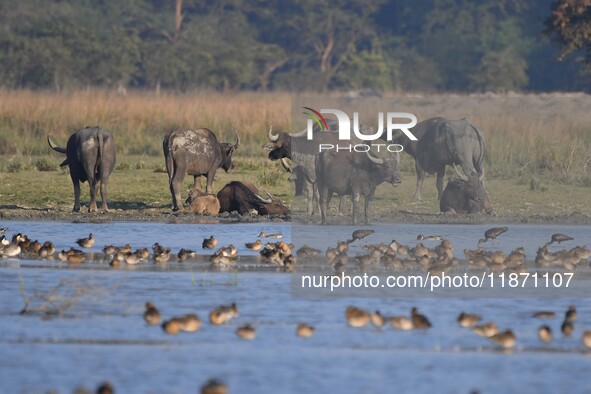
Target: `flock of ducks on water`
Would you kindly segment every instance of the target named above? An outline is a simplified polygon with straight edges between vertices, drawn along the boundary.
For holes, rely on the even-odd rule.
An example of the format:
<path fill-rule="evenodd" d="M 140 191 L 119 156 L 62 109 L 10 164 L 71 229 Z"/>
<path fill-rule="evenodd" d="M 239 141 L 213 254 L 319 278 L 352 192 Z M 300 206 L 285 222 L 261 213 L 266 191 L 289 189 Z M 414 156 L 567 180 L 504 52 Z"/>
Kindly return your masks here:
<path fill-rule="evenodd" d="M 432 275 L 439 275 L 450 271 L 461 265 L 461 261 L 455 256 L 453 244 L 445 237 L 438 235 L 417 235 L 417 245 L 407 246 L 393 239 L 390 243 L 365 244 L 362 248 L 366 253 L 349 256 L 350 244 L 374 234 L 374 230 L 360 229 L 353 232 L 351 239 L 337 242 L 336 247 L 328 247 L 324 255 L 326 261 L 337 273 L 345 270 L 351 260 L 362 270 L 372 267 L 380 267 L 396 271 L 407 270 L 417 270 L 427 271 Z M 51 241 L 40 242 L 31 240 L 25 235 L 18 233 L 9 240 L 5 235 L 0 236 L 0 257 L 17 257 L 21 256 L 51 259 L 56 255 L 62 261 L 77 265 L 87 259 L 87 255 L 82 249 L 94 248 L 95 238 L 91 232 L 86 238 L 77 239 L 76 243 L 81 249 L 72 248 L 58 252 Z M 521 273 L 527 271 L 525 248 L 519 247 L 507 254 L 500 250 L 486 250 L 481 243 L 493 240 L 508 231 L 508 227 L 496 227 L 486 231 L 483 238 L 479 240 L 476 249 L 464 249 L 464 255 L 468 268 L 485 268 L 492 272 L 503 271 Z M 295 244 L 282 241 L 283 234 L 268 234 L 261 232 L 256 240 L 245 244 L 246 249 L 258 252 L 263 260 L 287 271 L 292 271 L 295 267 L 298 259 L 309 261 L 317 260 L 323 258 L 321 250 L 305 245 L 295 251 Z M 197 257 L 197 251 L 183 248 L 176 255 L 156 242 L 152 247 L 152 254 L 148 248 L 133 249 L 129 244 L 122 246 L 107 245 L 102 249 L 105 255 L 109 256 L 111 267 L 119 267 L 123 264 L 134 265 L 151 260 L 160 264 L 168 263 L 173 256 L 181 263 Z M 537 267 L 560 267 L 572 271 L 591 257 L 591 249 L 586 246 L 576 246 L 568 250 L 564 249 L 554 252 L 549 249 L 551 245 L 573 240 L 570 236 L 556 232 L 549 241 L 538 249 L 534 261 Z M 226 267 L 236 266 L 239 256 L 238 249 L 231 244 L 219 248 L 208 258 L 213 266 Z M 213 235 L 202 240 L 202 249 L 217 249 L 218 241 Z M 423 242 L 440 242 L 434 247 L 427 246 Z M 276 242 L 263 242 L 263 239 L 276 239 Z"/>
<path fill-rule="evenodd" d="M 438 275 L 451 271 L 462 263 L 454 254 L 454 248 L 451 242 L 443 236 L 436 235 L 426 236 L 419 233 L 417 241 L 441 241 L 436 247 L 429 247 L 420 242 L 413 246 L 404 245 L 393 239 L 390 243 L 368 244 L 362 246 L 367 254 L 358 254 L 352 257 L 359 268 L 363 270 L 371 266 L 379 266 L 397 271 L 418 269 L 423 271 L 427 271 L 432 275 Z M 508 231 L 508 227 L 498 227 L 487 230 L 475 249 L 463 249 L 468 268 L 486 268 L 492 272 L 503 271 L 520 273 L 527 271 L 525 249 L 520 246 L 507 255 L 501 250 L 486 250 L 481 244 L 490 240 L 494 240 L 502 234 Z M 561 250 L 553 253 L 549 250 L 550 245 L 567 241 L 574 238 L 558 233 L 552 235 L 551 240 L 538 249 L 534 264 L 540 267 L 556 266 L 575 271 L 579 264 L 591 258 L 591 250 L 586 246 L 577 246 L 569 250 Z M 329 247 L 325 252 L 326 261 L 338 272 L 342 272 L 349 264 L 349 245 L 356 240 L 364 238 L 372 234 L 374 230 L 356 230 L 351 240 L 337 242 L 336 247 Z M 298 257 L 314 258 L 321 251 L 304 246 L 297 251 Z"/>
<path fill-rule="evenodd" d="M 437 274 L 459 265 L 460 261 L 454 255 L 453 244 L 443 236 L 418 234 L 417 241 L 440 243 L 431 249 L 420 242 L 411 247 L 393 240 L 388 244 L 367 244 L 362 247 L 367 254 L 358 254 L 352 258 L 361 269 L 376 263 L 396 269 L 415 267 Z M 493 251 L 487 250 L 480 244 L 493 240 L 508 231 L 508 227 L 496 227 L 486 231 L 474 250 L 464 249 L 467 265 L 496 271 L 507 270 L 514 272 L 523 272 L 527 271 L 525 251 L 521 246 L 507 255 L 499 250 Z M 408 316 L 384 316 L 378 311 L 372 312 L 350 305 L 345 311 L 345 320 L 350 327 L 359 328 L 371 324 L 381 330 L 388 326 L 398 330 L 426 330 L 432 327 L 431 321 L 414 306 Z M 51 258 L 56 254 L 61 261 L 76 264 L 83 262 L 86 257 L 84 251 L 73 248 L 58 253 L 50 241 L 41 242 L 31 240 L 25 235 L 17 233 L 9 241 L 4 235 L 0 236 L 0 257 L 12 257 L 36 255 L 41 258 Z M 293 255 L 294 245 L 283 241 L 263 243 L 262 239 L 281 239 L 283 234 L 267 234 L 262 231 L 256 241 L 244 244 L 249 250 L 256 251 L 268 261 L 290 271 L 299 259 L 316 259 L 322 254 L 320 250 L 307 246 L 300 247 Z M 550 245 L 574 240 L 569 235 L 557 233 L 552 235 L 550 241 L 538 249 L 534 262 L 541 267 L 560 266 L 573 271 L 582 262 L 591 257 L 591 250 L 585 246 L 577 246 L 569 250 L 550 251 Z M 197 314 L 191 313 L 163 320 L 159 311 L 152 302 L 146 302 L 143 318 L 148 325 L 155 326 L 159 325 L 166 334 L 174 335 L 184 332 L 197 332 L 203 324 Z M 494 322 L 483 323 L 480 315 L 463 312 L 457 318 L 458 324 L 506 349 L 514 347 L 518 340 L 511 329 L 501 331 Z M 336 247 L 327 249 L 325 255 L 327 262 L 337 271 L 343 271 L 348 263 L 349 244 L 372 235 L 375 230 L 361 229 L 353 231 L 351 239 L 338 242 Z M 110 266 L 117 267 L 124 263 L 133 265 L 150 259 L 150 252 L 148 248 L 132 250 L 130 245 L 119 247 L 108 245 L 103 248 L 104 253 L 112 257 Z M 209 323 L 214 326 L 224 325 L 231 320 L 239 317 L 238 306 L 234 303 L 214 308 L 209 314 Z M 238 250 L 234 245 L 222 246 L 209 257 L 213 265 L 234 265 L 238 258 Z M 577 315 L 575 306 L 571 305 L 565 313 L 560 329 L 564 336 L 572 336 Z M 155 263 L 167 263 L 171 257 L 171 249 L 154 243 L 151 256 Z M 228 390 L 226 384 L 214 379 L 203 385 L 200 391 L 205 394 L 224 394 Z M 247 322 L 234 331 L 239 338 L 249 341 L 256 339 L 256 328 Z M 547 323 L 538 328 L 538 339 L 547 344 L 553 340 L 553 331 Z M 295 334 L 300 337 L 309 338 L 315 334 L 315 328 L 303 322 L 296 326 Z M 91 232 L 88 237 L 76 240 L 76 244 L 83 249 L 93 248 L 96 240 Z M 182 248 L 177 255 L 178 261 L 184 261 L 196 256 L 196 251 Z M 202 242 L 202 249 L 215 249 L 219 242 L 213 235 Z M 533 314 L 533 318 L 550 319 L 557 317 L 553 311 L 540 311 Z M 581 341 L 585 348 L 591 349 L 591 330 L 584 330 Z M 114 392 L 112 387 L 107 381 L 97 389 L 97 393 L 108 394 Z M 7 229 L 0 229 L 0 234 L 4 234 Z"/>
<path fill-rule="evenodd" d="M 371 323 L 378 329 L 382 329 L 388 325 L 397 330 L 407 331 L 412 330 L 426 330 L 432 327 L 430 320 L 415 307 L 411 309 L 410 316 L 383 316 L 380 311 L 370 312 L 350 305 L 344 313 L 349 326 L 357 328 L 363 327 Z M 494 322 L 483 323 L 480 315 L 465 312 L 461 312 L 456 320 L 461 327 L 470 329 L 474 333 L 488 339 L 502 348 L 507 349 L 514 347 L 517 342 L 517 336 L 508 328 L 502 332 Z M 574 323 L 577 317 L 575 305 L 570 305 L 565 313 L 561 328 L 563 335 L 569 337 L 574 333 Z M 538 338 L 545 343 L 551 342 L 553 338 L 552 330 L 549 325 L 545 324 L 538 329 Z M 533 314 L 532 318 L 551 319 L 556 317 L 556 313 L 549 311 L 540 311 Z M 581 341 L 585 348 L 591 349 L 591 330 L 584 330 Z"/>
<path fill-rule="evenodd" d="M 201 386 L 200 393 L 203 394 L 228 394 L 228 386 L 220 380 L 216 379 L 211 379 Z M 95 391 L 96 394 L 114 394 L 115 390 L 111 382 L 105 381 L 100 384 Z M 84 387 L 80 387 L 75 390 L 73 394 L 89 394 L 91 393 L 88 389 Z"/>
<path fill-rule="evenodd" d="M 181 332 L 196 332 L 201 328 L 202 323 L 199 317 L 193 313 L 171 318 L 167 320 L 163 321 L 160 313 L 152 302 L 146 302 L 145 306 L 144 319 L 147 324 L 153 326 L 160 325 L 162 329 L 166 334 L 175 335 Z M 239 311 L 236 303 L 230 305 L 225 305 L 219 306 L 210 311 L 209 316 L 209 323 L 213 326 L 223 326 L 231 320 L 239 317 Z M 246 341 L 250 341 L 256 339 L 256 329 L 251 323 L 245 323 L 237 328 L 235 332 L 238 337 Z M 310 337 L 314 335 L 315 328 L 305 323 L 299 323 L 296 328 L 295 332 L 298 337 Z"/>

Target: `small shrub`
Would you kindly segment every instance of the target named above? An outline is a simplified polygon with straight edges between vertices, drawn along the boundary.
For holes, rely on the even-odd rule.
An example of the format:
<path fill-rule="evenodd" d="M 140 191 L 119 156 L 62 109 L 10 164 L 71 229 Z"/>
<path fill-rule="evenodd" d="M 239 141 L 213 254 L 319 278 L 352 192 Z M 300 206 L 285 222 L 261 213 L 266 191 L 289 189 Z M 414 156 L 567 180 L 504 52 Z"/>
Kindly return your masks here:
<path fill-rule="evenodd" d="M 281 176 L 284 175 L 284 172 L 278 170 L 278 169 L 264 165 L 258 168 L 257 179 L 259 185 L 266 186 L 277 186 L 281 179 Z"/>
<path fill-rule="evenodd" d="M 118 163 L 116 167 L 116 170 L 121 170 L 126 171 L 124 170 L 129 170 L 131 169 L 131 165 L 129 163 L 125 162 L 120 162 L 122 163 Z"/>
<path fill-rule="evenodd" d="M 6 170 L 7 172 L 12 173 L 16 173 L 20 172 L 23 168 L 23 165 L 21 161 L 19 160 L 12 160 L 12 161 L 8 163 Z"/>
<path fill-rule="evenodd" d="M 535 191 L 544 192 L 548 190 L 548 188 L 547 184 L 536 177 L 531 177 L 530 182 L 530 189 L 531 191 Z"/>
<path fill-rule="evenodd" d="M 57 169 L 57 165 L 48 158 L 44 157 L 40 159 L 35 163 L 35 168 L 39 171 L 56 171 Z"/>

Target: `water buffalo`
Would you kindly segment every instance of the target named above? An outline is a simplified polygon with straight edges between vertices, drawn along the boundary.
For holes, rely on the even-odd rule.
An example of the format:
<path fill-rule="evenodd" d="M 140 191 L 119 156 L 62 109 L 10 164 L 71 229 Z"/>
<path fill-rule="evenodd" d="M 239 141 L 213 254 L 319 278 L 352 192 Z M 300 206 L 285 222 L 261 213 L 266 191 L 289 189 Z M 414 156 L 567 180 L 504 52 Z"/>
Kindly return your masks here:
<path fill-rule="evenodd" d="M 228 173 L 233 168 L 232 161 L 232 154 L 239 147 L 240 137 L 236 131 L 236 144 L 220 143 L 212 131 L 205 128 L 198 129 L 179 129 L 172 131 L 164 137 L 163 148 L 169 180 L 169 184 L 172 197 L 172 207 L 174 211 L 183 209 L 180 190 L 185 174 L 193 175 L 194 179 L 192 197 L 198 195 L 199 176 L 207 176 L 206 193 L 210 194 L 212 190 L 212 185 L 216 171 L 221 167 Z"/>
<path fill-rule="evenodd" d="M 470 176 L 463 179 L 450 180 L 442 194 L 440 201 L 440 208 L 441 212 L 446 212 L 460 214 L 464 214 L 479 213 L 483 211 L 490 214 L 492 211 L 492 207 L 489 196 L 483 185 L 481 180 L 475 176 Z"/>
<path fill-rule="evenodd" d="M 395 135 L 392 142 L 400 144 L 404 147 L 404 151 L 412 156 L 415 160 L 415 165 L 417 176 L 416 190 L 414 196 L 415 201 L 420 200 L 422 186 L 426 173 L 437 174 L 436 184 L 438 192 L 438 198 L 440 198 L 443 190 L 443 180 L 445 173 L 446 165 L 458 164 L 467 176 L 476 176 L 483 180 L 484 174 L 482 163 L 485 152 L 484 141 L 480 130 L 466 119 L 456 120 L 449 120 L 442 117 L 434 117 L 421 122 L 414 127 L 410 131 L 417 137 L 418 141 L 412 141 L 399 131 Z"/>
<path fill-rule="evenodd" d="M 58 147 L 51 139 L 49 135 L 47 138 L 49 146 L 55 151 L 66 154 L 66 160 L 62 162 L 60 166 L 68 165 L 74 188 L 74 203 L 73 212 L 80 212 L 80 182 L 89 181 L 90 197 L 89 212 L 97 212 L 96 196 L 98 183 L 100 180 L 100 191 L 102 202 L 102 209 L 108 211 L 106 195 L 108 179 L 115 166 L 116 159 L 115 144 L 111 132 L 96 126 L 88 127 L 78 130 L 69 137 L 66 148 Z"/>
<path fill-rule="evenodd" d="M 254 185 L 247 182 L 232 181 L 224 186 L 218 193 L 217 197 L 220 202 L 220 212 L 229 212 L 236 211 L 242 214 L 248 213 L 253 209 L 257 211 L 259 215 L 289 215 L 289 209 L 271 198 L 266 200 L 259 195 L 259 191 Z"/>
<path fill-rule="evenodd" d="M 194 197 L 190 203 L 188 210 L 191 212 L 202 215 L 217 215 L 220 211 L 220 203 L 216 196 L 211 194 L 201 194 L 201 195 Z"/>
<path fill-rule="evenodd" d="M 307 128 L 295 134 L 284 132 L 279 132 L 273 135 L 272 126 L 268 132 L 268 138 L 270 142 L 262 146 L 269 151 L 268 158 L 271 160 L 282 160 L 282 165 L 287 169 L 284 159 L 290 159 L 294 166 L 289 169 L 293 172 L 296 182 L 296 196 L 303 183 L 306 190 L 307 200 L 307 214 L 311 216 L 314 212 L 314 201 L 317 196 L 315 162 L 315 157 L 319 152 L 319 148 L 320 144 L 325 144 L 338 145 L 340 141 L 337 132 L 321 132 L 315 124 L 313 129 L 314 135 L 313 140 L 307 140 Z M 330 130 L 338 130 L 338 123 L 333 121 L 329 121 L 328 123 Z M 361 130 L 364 134 L 372 131 L 368 126 L 361 124 Z M 347 141 L 347 145 L 362 142 L 355 137 L 351 137 L 351 141 Z"/>
<path fill-rule="evenodd" d="M 399 155 L 387 158 L 377 158 L 367 153 L 326 151 L 319 154 L 316 159 L 316 174 L 320 200 L 321 218 L 323 224 L 325 224 L 330 200 L 334 192 L 340 196 L 350 195 L 353 203 L 352 222 L 356 223 L 359 210 L 358 206 L 361 194 L 365 197 L 364 208 L 365 222 L 368 223 L 368 205 L 373 198 L 378 185 L 384 182 L 389 182 L 393 185 L 400 183 L 397 167 L 399 163 Z"/>

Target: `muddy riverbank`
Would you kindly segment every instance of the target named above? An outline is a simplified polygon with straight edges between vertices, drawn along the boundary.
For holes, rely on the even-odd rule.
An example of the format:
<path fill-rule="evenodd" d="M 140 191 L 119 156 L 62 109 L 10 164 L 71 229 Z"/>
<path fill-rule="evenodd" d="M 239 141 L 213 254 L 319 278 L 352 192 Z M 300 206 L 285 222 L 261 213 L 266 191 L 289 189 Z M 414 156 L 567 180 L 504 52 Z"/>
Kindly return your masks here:
<path fill-rule="evenodd" d="M 83 212 L 79 213 L 50 209 L 34 209 L 15 206 L 7 208 L 0 208 L 0 220 L 46 220 L 95 223 L 117 221 L 161 222 L 170 223 L 220 223 L 295 222 L 309 224 L 316 224 L 320 222 L 319 216 L 308 216 L 297 212 L 290 216 L 275 216 L 241 215 L 234 213 L 227 213 L 214 216 L 206 216 L 198 215 L 188 212 L 172 212 L 168 209 L 162 208 L 155 208 L 116 210 L 94 213 Z M 385 223 L 392 222 L 426 224 L 475 224 L 498 223 L 531 224 L 591 225 L 591 215 L 583 213 L 560 214 L 556 215 L 546 214 L 498 215 L 452 215 L 403 211 L 387 212 L 381 212 L 380 216 L 372 218 L 372 223 Z M 331 224 L 344 225 L 349 224 L 349 218 L 345 216 L 331 216 L 329 220 Z"/>

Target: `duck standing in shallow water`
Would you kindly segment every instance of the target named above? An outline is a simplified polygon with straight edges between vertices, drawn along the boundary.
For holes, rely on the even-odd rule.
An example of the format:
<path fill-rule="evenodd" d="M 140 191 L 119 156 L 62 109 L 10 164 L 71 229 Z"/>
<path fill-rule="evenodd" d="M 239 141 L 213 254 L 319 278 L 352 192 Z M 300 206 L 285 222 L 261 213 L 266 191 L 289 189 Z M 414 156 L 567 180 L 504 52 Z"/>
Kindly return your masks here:
<path fill-rule="evenodd" d="M 161 327 L 165 333 L 170 335 L 174 335 L 178 334 L 181 330 L 181 323 L 175 318 L 173 318 L 163 323 Z"/>
<path fill-rule="evenodd" d="M 160 323 L 161 319 L 160 313 L 159 312 L 152 302 L 146 302 L 145 306 L 146 308 L 144 314 L 144 320 L 150 325 L 156 325 Z"/>
<path fill-rule="evenodd" d="M 201 387 L 201 394 L 226 394 L 228 393 L 228 389 L 227 385 L 216 379 L 212 379 L 207 382 Z"/>
<path fill-rule="evenodd" d="M 258 238 L 272 238 L 279 239 L 283 238 L 283 235 L 279 233 L 271 234 L 267 234 L 263 231 L 262 230 L 259 234 Z"/>
<path fill-rule="evenodd" d="M 547 343 L 551 342 L 553 337 L 551 328 L 547 325 L 542 325 L 538 330 L 538 337 L 542 342 Z"/>
<path fill-rule="evenodd" d="M 201 321 L 196 314 L 187 314 L 176 318 L 180 325 L 180 330 L 186 332 L 195 332 L 199 330 L 201 326 Z"/>
<path fill-rule="evenodd" d="M 296 329 L 296 335 L 300 337 L 304 337 L 306 338 L 314 336 L 315 328 L 305 323 L 299 323 Z"/>
<path fill-rule="evenodd" d="M 224 324 L 230 320 L 239 317 L 238 306 L 234 303 L 230 304 L 232 305 L 226 306 L 220 306 L 212 310 L 209 315 L 209 320 L 211 324 L 216 325 L 220 325 Z"/>
<path fill-rule="evenodd" d="M 212 235 L 211 234 L 210 238 L 205 238 L 202 243 L 202 248 L 205 249 L 213 249 L 217 246 L 218 242 L 218 240 Z"/>
<path fill-rule="evenodd" d="M 584 346 L 588 349 L 591 349 L 591 330 L 585 330 L 582 337 L 582 342 Z"/>
<path fill-rule="evenodd" d="M 445 239 L 445 237 L 444 236 L 436 235 L 424 236 L 423 234 L 419 234 L 417 237 L 417 240 L 422 241 L 441 241 Z"/>
<path fill-rule="evenodd" d="M 462 312 L 458 317 L 457 322 L 458 320 L 458 323 L 461 327 L 470 328 L 474 326 L 477 323 L 481 321 L 481 317 L 479 315 L 467 313 Z"/>
<path fill-rule="evenodd" d="M 256 337 L 256 329 L 249 324 L 245 324 L 237 329 L 236 332 L 237 336 L 244 340 L 254 340 Z"/>
<path fill-rule="evenodd" d="M 380 329 L 384 327 L 386 321 L 384 317 L 380 312 L 381 311 L 377 310 L 375 312 L 371 314 L 370 319 L 372 324 L 376 327 Z"/>
<path fill-rule="evenodd" d="M 349 326 L 357 328 L 362 327 L 366 325 L 370 322 L 370 313 L 362 309 L 352 306 L 348 306 L 345 312 L 346 319 Z"/>
<path fill-rule="evenodd" d="M 566 320 L 562 323 L 561 328 L 561 332 L 562 332 L 564 336 L 571 336 L 574 331 L 574 324 L 570 321 Z"/>
<path fill-rule="evenodd" d="M 405 316 L 392 316 L 394 317 L 389 317 L 387 320 L 388 322 L 394 329 L 406 331 L 414 329 L 413 328 L 413 324 L 410 318 L 409 318 Z"/>
<path fill-rule="evenodd" d="M 570 305 L 568 309 L 565 313 L 565 317 L 564 320 L 567 321 L 572 322 L 576 321 L 577 317 L 577 313 L 576 308 L 574 305 Z"/>
<path fill-rule="evenodd" d="M 190 250 L 182 248 L 179 252 L 177 258 L 178 256 L 179 261 L 184 261 L 190 258 L 195 257 L 196 253 L 195 251 Z"/>
<path fill-rule="evenodd" d="M 414 329 L 428 329 L 432 327 L 432 326 L 430 322 L 427 317 L 419 313 L 416 307 L 413 307 L 411 311 L 411 319 L 413 326 Z"/>
<path fill-rule="evenodd" d="M 488 338 L 494 342 L 498 345 L 506 349 L 514 347 L 516 343 L 516 337 L 512 331 L 510 330 L 506 330 L 506 331 L 494 335 Z"/>
<path fill-rule="evenodd" d="M 245 243 L 246 248 L 247 248 L 254 251 L 259 251 L 261 250 L 263 246 L 262 242 L 258 239 L 255 242 L 251 243 Z"/>
<path fill-rule="evenodd" d="M 497 326 L 494 322 L 490 322 L 485 324 L 476 326 L 471 330 L 479 336 L 490 337 L 499 333 L 499 330 Z"/>
<path fill-rule="evenodd" d="M 87 248 L 92 248 L 94 245 L 94 237 L 92 233 L 90 233 L 88 238 L 83 238 L 76 240 L 76 242 L 80 247 Z"/>

